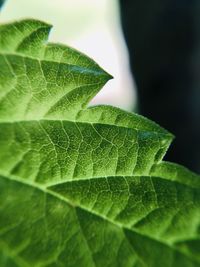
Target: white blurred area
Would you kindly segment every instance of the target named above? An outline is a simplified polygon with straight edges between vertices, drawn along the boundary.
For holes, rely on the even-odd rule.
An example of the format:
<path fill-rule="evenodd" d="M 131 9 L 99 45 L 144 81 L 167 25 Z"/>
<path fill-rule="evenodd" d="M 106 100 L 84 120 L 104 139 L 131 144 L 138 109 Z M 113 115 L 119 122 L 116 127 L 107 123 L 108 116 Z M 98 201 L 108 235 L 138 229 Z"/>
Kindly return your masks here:
<path fill-rule="evenodd" d="M 109 73 L 114 76 L 113 80 L 109 81 L 94 99 L 91 104 L 109 104 L 124 108 L 128 110 L 133 110 L 136 101 L 134 85 L 129 69 L 128 55 L 121 31 L 118 2 L 117 0 L 34 0 L 7 0 L 1 11 L 0 18 L 0 22 L 6 22 L 12 20 L 23 18 L 33 18 L 42 20 L 48 22 L 54 26 L 49 39 L 54 42 L 61 42 L 71 46 L 85 53 L 92 58 Z"/>

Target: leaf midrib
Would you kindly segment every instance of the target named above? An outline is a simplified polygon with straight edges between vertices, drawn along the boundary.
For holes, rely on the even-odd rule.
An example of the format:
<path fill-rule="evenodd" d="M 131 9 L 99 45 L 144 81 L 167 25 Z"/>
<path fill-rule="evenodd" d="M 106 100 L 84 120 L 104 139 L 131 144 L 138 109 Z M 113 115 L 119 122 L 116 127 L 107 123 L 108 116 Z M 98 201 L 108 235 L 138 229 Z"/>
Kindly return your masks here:
<path fill-rule="evenodd" d="M 79 68 L 84 70 L 88 70 L 96 76 L 107 77 L 108 79 L 108 80 L 112 78 L 113 77 L 106 72 L 100 69 L 102 68 L 98 67 L 98 65 L 94 71 L 94 68 L 89 68 L 90 65 L 88 63 L 88 67 L 81 65 L 77 65 L 65 62 L 54 60 L 48 60 L 44 58 L 46 57 L 42 58 L 32 57 L 28 55 L 24 55 L 23 53 L 14 53 L 16 52 L 8 53 L 4 53 L 0 52 L 0 56 L 6 57 L 9 56 L 13 56 L 20 57 L 20 58 L 33 60 L 41 62 L 50 63 L 48 64 L 56 63 L 60 65 L 66 65 L 70 67 Z"/>
<path fill-rule="evenodd" d="M 106 125 L 113 126 L 117 128 L 133 130 L 138 132 L 145 133 L 151 133 L 159 136 L 165 138 L 170 138 L 171 136 L 171 134 L 165 133 L 161 133 L 156 131 L 146 130 L 142 130 L 137 128 L 133 128 L 133 127 L 117 125 L 113 123 L 92 122 L 90 122 L 82 120 L 76 120 L 70 119 L 62 120 L 47 118 L 29 119 L 27 119 L 23 118 L 25 119 L 13 120 L 0 120 L 0 125 L 3 124 L 28 123 L 26 122 L 31 123 L 37 122 L 40 123 L 43 121 L 57 122 L 66 123 L 70 122 L 71 123 L 76 123 L 94 125 Z M 84 110 L 85 109 L 81 110 L 84 111 Z"/>
<path fill-rule="evenodd" d="M 122 229 L 127 230 L 128 230 L 139 235 L 157 242 L 158 243 L 167 247 L 170 249 L 175 251 L 181 254 L 187 258 L 192 262 L 196 264 L 199 263 L 199 262 L 192 258 L 191 257 L 190 255 L 186 254 L 182 251 L 177 249 L 176 247 L 172 246 L 169 244 L 157 239 L 155 239 L 145 234 L 141 234 L 137 229 L 133 229 L 120 223 L 110 219 L 110 218 L 103 216 L 103 215 L 92 210 L 90 210 L 79 204 L 80 205 L 74 205 L 70 200 L 65 197 L 61 196 L 61 195 L 50 190 L 45 186 L 40 185 L 36 183 L 22 179 L 12 176 L 7 176 L 0 174 L 1 177 L 8 180 L 17 182 L 36 189 L 52 196 L 65 203 L 66 203 L 75 209 L 78 208 L 82 209 L 82 210 L 99 217 L 104 220 Z M 128 242 L 130 243 L 126 236 L 127 235 L 124 235 Z M 140 258 L 139 254 L 136 255 Z"/>

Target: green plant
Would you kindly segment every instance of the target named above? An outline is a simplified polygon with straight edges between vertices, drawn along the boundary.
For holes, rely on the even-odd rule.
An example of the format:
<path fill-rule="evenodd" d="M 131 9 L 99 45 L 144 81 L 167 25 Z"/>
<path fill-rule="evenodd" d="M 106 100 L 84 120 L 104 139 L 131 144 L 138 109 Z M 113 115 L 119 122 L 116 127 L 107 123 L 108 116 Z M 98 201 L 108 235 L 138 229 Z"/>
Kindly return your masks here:
<path fill-rule="evenodd" d="M 163 161 L 162 160 L 173 138 L 171 134 L 156 124 L 141 116 L 123 111 L 115 107 L 105 106 L 86 107 L 88 103 L 111 77 L 92 60 L 74 49 L 58 44 L 47 43 L 50 26 L 40 21 L 25 20 L 0 26 L 0 204 L 0 266 L 7 267 L 19 266 L 78 267 L 108 266 L 131 267 L 189 267 L 200 266 L 200 177 L 181 166 Z"/>

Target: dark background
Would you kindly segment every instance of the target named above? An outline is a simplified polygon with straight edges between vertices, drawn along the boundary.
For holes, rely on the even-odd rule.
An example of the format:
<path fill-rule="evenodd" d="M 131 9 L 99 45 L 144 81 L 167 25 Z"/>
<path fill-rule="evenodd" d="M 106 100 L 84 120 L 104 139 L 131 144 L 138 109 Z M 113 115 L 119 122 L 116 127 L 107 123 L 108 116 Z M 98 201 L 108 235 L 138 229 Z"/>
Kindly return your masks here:
<path fill-rule="evenodd" d="M 171 161 L 182 164 L 195 171 L 200 172 L 200 1 L 194 0 L 121 0 L 121 18 L 124 34 L 129 51 L 131 66 L 138 90 L 138 109 L 141 114 L 153 120 L 173 133 L 176 137 L 165 159 Z"/>

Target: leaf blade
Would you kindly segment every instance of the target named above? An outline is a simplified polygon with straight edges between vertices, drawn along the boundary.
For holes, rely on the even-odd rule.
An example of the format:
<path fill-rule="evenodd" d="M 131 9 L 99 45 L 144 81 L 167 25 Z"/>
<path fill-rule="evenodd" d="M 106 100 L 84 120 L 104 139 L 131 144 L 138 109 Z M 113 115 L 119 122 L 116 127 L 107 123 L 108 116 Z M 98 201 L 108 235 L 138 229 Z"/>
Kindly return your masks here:
<path fill-rule="evenodd" d="M 114 266 L 133 267 L 156 266 L 159 261 L 164 267 L 191 266 L 198 266 L 200 262 L 198 245 L 199 241 L 198 229 L 200 222 L 199 214 L 200 208 L 200 178 L 183 167 L 162 161 L 163 157 L 173 139 L 173 135 L 153 122 L 141 116 L 123 111 L 117 108 L 106 106 L 87 107 L 88 103 L 111 77 L 92 60 L 83 54 L 71 48 L 58 44 L 46 43 L 51 26 L 43 22 L 32 20 L 24 20 L 0 26 L 0 193 L 0 245 L 1 249 L 0 260 L 5 267 L 16 266 L 24 267 L 32 266 Z M 160 258 L 161 253 L 168 255 L 168 262 Z"/>

